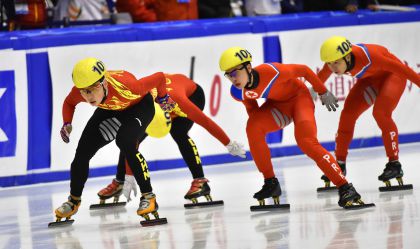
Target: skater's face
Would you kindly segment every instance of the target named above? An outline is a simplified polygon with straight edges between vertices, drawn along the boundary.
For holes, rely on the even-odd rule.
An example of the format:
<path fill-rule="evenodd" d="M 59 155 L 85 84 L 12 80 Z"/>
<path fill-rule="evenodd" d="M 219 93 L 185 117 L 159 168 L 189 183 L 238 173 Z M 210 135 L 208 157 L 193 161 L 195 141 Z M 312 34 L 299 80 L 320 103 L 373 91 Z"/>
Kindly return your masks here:
<path fill-rule="evenodd" d="M 105 92 L 107 91 L 107 83 L 105 79 L 101 82 L 98 82 L 86 88 L 80 89 L 80 92 L 85 101 L 93 106 L 97 106 L 101 103 L 105 96 Z"/>
<path fill-rule="evenodd" d="M 347 65 L 345 60 L 346 59 L 342 58 L 335 61 L 329 62 L 327 64 L 330 70 L 335 73 L 340 75 L 345 73 L 347 69 Z"/>
<path fill-rule="evenodd" d="M 229 79 L 234 86 L 239 89 L 243 89 L 245 87 L 249 80 L 248 71 L 251 70 L 251 65 L 249 64 L 245 65 L 239 65 L 236 67 L 230 70 L 225 72 L 225 77 Z"/>

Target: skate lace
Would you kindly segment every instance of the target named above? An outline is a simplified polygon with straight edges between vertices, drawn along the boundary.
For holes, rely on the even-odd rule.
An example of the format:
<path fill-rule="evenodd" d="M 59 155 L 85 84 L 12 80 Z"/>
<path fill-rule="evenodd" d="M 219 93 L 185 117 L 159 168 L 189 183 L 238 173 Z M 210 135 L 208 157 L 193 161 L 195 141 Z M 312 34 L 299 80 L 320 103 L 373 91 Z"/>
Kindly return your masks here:
<path fill-rule="evenodd" d="M 150 202 L 150 201 L 144 198 L 145 199 L 142 199 L 140 203 L 140 207 L 143 209 L 145 209 L 149 206 Z"/>
<path fill-rule="evenodd" d="M 265 183 L 262 187 L 262 191 L 267 191 L 272 189 L 273 187 L 274 186 L 270 183 Z"/>
<path fill-rule="evenodd" d="M 202 183 L 197 181 L 193 181 L 191 184 L 191 189 L 193 189 L 200 188 L 202 184 Z"/>
<path fill-rule="evenodd" d="M 202 179 L 194 179 L 192 183 L 191 184 L 191 188 L 201 188 L 204 183 L 207 182 L 208 182 L 208 180 L 204 178 Z"/>
<path fill-rule="evenodd" d="M 70 202 L 65 202 L 65 204 L 64 202 L 60 208 L 62 210 L 59 210 L 63 213 L 66 213 L 72 211 L 73 209 L 74 204 Z"/>

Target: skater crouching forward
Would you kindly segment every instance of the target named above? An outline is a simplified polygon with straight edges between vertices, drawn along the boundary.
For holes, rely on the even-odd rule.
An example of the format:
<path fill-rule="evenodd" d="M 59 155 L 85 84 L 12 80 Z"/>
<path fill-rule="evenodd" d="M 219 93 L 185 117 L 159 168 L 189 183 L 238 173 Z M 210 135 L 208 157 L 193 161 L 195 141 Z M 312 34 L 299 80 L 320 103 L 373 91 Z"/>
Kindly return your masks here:
<path fill-rule="evenodd" d="M 180 152 L 191 173 L 193 180 L 190 188 L 185 195 L 184 198 L 193 202 L 193 204 L 186 204 L 186 207 L 200 205 L 214 205 L 221 202 L 211 200 L 209 181 L 205 176 L 203 168 L 197 147 L 194 141 L 188 134 L 193 125 L 196 123 L 202 127 L 222 144 L 223 144 L 231 155 L 246 158 L 242 144 L 230 139 L 223 129 L 203 112 L 205 104 L 205 95 L 201 86 L 184 75 L 180 74 L 165 74 L 167 91 L 171 94 L 171 98 L 178 104 L 179 109 L 175 109 L 170 113 L 168 122 L 169 126 L 149 126 L 146 134 L 140 139 L 140 143 L 148 136 L 159 138 L 164 136 L 169 133 L 178 146 Z M 122 152 L 119 158 L 116 177 L 107 187 L 98 192 L 99 198 L 109 198 L 121 195 L 121 188 L 129 201 L 131 190 L 136 191 L 136 184 L 133 184 L 133 175 L 129 167 L 124 166 L 126 161 Z M 197 199 L 202 196 L 206 197 L 207 203 L 198 203 Z"/>
<path fill-rule="evenodd" d="M 150 89 L 157 88 L 157 101 L 163 110 L 172 111 L 177 105 L 167 94 L 164 74 L 159 72 L 138 80 L 130 73 L 126 71 L 107 71 L 104 64 L 100 60 L 93 58 L 87 58 L 80 61 L 75 65 L 72 73 L 73 87 L 63 104 L 63 119 L 64 123 L 60 133 L 64 142 L 68 143 L 70 133 L 72 129 L 71 123 L 76 105 L 81 102 L 86 102 L 94 106 L 98 107 L 86 125 L 78 144 L 74 159 L 71 165 L 71 172 L 70 195 L 67 201 L 54 211 L 58 221 L 62 218 L 69 218 L 76 213 L 80 205 L 82 192 L 88 176 L 90 160 L 98 150 L 114 140 L 125 157 L 139 184 L 142 195 L 141 202 L 136 214 L 143 216 L 151 212 L 156 213 L 157 209 L 156 197 L 152 191 L 148 169 L 143 157 L 137 150 L 137 141 L 144 136 L 146 128 L 153 118 L 155 112 L 153 99 L 150 93 Z"/>
<path fill-rule="evenodd" d="M 346 179 L 333 156 L 319 144 L 316 136 L 317 130 L 314 114 L 314 105 L 309 91 L 302 81 L 298 80 L 298 77 L 303 77 L 311 83 L 316 92 L 320 94 L 322 102 L 330 110 L 336 110 L 337 100 L 333 94 L 329 92 L 315 74 L 306 65 L 271 63 L 265 63 L 253 68 L 251 64 L 252 56 L 247 50 L 240 47 L 233 47 L 224 51 L 219 60 L 220 69 L 225 72 L 225 76 L 232 82 L 231 94 L 234 99 L 244 104 L 249 117 L 247 122 L 246 131 L 251 153 L 258 169 L 264 175 L 264 184 L 261 190 L 255 193 L 253 197 L 260 201 L 260 205 L 264 203 L 264 199 L 273 197 L 275 204 L 279 204 L 279 198 L 281 190 L 278 180 L 275 176 L 268 146 L 265 139 L 268 133 L 282 129 L 293 121 L 295 126 L 295 136 L 297 144 L 303 152 L 316 162 L 318 166 L 333 182 L 339 189 L 339 206 L 343 207 L 363 204 L 361 197 Z M 263 98 L 267 101 L 259 107 L 257 102 L 258 98 Z"/>
<path fill-rule="evenodd" d="M 337 36 L 333 36 L 326 40 L 322 45 L 320 51 L 321 60 L 325 63 L 323 68 L 318 74 L 321 81 L 325 82 L 333 72 L 339 75 L 346 74 L 356 78 L 357 82 L 351 89 L 345 101 L 341 114 L 336 139 L 336 148 L 335 153 L 340 166 L 345 169 L 346 158 L 348 153 L 348 149 L 352 139 L 356 122 L 360 115 L 373 105 L 373 116 L 382 132 L 382 138 L 388 160 L 383 172 L 377 179 L 383 181 L 390 187 L 390 179 L 397 178 L 400 186 L 393 189 L 394 190 L 412 188 L 412 185 L 403 185 L 402 179 L 403 173 L 399 159 L 398 136 L 398 130 L 396 124 L 392 118 L 392 114 L 398 103 L 405 89 L 407 79 L 420 87 L 420 76 L 415 72 L 403 63 L 385 47 L 374 44 L 351 44 L 345 37 Z"/>

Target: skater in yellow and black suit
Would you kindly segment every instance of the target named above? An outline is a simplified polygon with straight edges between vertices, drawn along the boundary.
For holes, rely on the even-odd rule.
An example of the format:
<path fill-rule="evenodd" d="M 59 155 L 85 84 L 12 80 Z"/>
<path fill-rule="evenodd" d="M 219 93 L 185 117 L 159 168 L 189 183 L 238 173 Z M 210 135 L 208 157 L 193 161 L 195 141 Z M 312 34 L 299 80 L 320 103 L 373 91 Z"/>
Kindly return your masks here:
<path fill-rule="evenodd" d="M 60 133 L 64 142 L 69 142 L 69 136 L 72 129 L 71 123 L 76 105 L 82 102 L 86 102 L 97 108 L 85 127 L 78 144 L 75 156 L 71 166 L 71 187 L 69 199 L 54 211 L 58 219 L 67 218 L 76 213 L 79 206 L 84 185 L 88 177 L 89 167 L 89 162 L 98 150 L 114 140 L 119 148 L 126 158 L 131 169 L 135 174 L 136 180 L 140 187 L 142 194 L 141 202 L 137 213 L 142 216 L 146 214 L 157 210 L 156 197 L 152 191 L 148 169 L 143 157 L 137 150 L 138 139 L 144 136 L 146 128 L 153 118 L 155 111 L 153 99 L 150 93 L 151 89 L 156 88 L 158 95 L 157 100 L 162 108 L 170 112 L 177 104 L 170 98 L 166 91 L 164 74 L 160 72 L 137 80 L 132 74 L 126 71 L 107 71 L 104 64 L 100 60 L 93 58 L 87 58 L 78 62 L 74 67 L 72 74 L 74 86 L 63 103 L 63 119 L 64 123 Z"/>

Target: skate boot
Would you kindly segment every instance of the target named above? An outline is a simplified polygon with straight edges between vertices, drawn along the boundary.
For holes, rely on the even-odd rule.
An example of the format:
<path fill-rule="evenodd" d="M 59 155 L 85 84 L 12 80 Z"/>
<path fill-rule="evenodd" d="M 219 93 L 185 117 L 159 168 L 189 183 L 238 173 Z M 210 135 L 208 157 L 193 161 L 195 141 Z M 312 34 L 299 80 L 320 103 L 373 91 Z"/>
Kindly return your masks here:
<path fill-rule="evenodd" d="M 326 186 L 317 188 L 317 192 L 322 192 L 329 191 L 333 190 L 333 191 L 337 189 L 337 187 L 335 186 L 331 186 L 331 182 L 329 178 L 325 175 L 322 175 L 321 178 L 321 180 L 323 180 Z M 346 176 L 346 163 L 344 162 L 338 162 L 339 168 L 340 166 L 342 173 L 343 171 L 344 176 Z"/>
<path fill-rule="evenodd" d="M 412 184 L 404 185 L 403 182 L 402 178 L 404 174 L 402 168 L 402 167 L 399 161 L 392 161 L 387 163 L 383 172 L 379 177 L 378 175 L 378 180 L 384 182 L 386 186 L 384 187 L 379 187 L 379 191 L 382 192 L 387 191 L 391 191 L 406 190 L 413 189 L 413 185 Z M 394 178 L 396 178 L 397 182 L 398 182 L 398 186 L 391 186 L 390 180 Z"/>
<path fill-rule="evenodd" d="M 139 223 L 143 226 L 149 226 L 165 224 L 167 223 L 167 219 L 165 218 L 160 218 L 158 212 L 157 213 L 158 207 L 158 205 L 156 201 L 156 195 L 151 192 L 143 194 L 140 200 L 139 208 L 137 210 L 137 214 L 145 219 L 146 220 Z M 151 220 L 149 216 L 151 212 L 155 218 L 156 219 Z"/>
<path fill-rule="evenodd" d="M 257 199 L 260 205 L 256 206 L 252 206 L 250 207 L 251 211 L 266 211 L 278 209 L 285 209 L 289 210 L 290 208 L 290 204 L 280 204 L 279 199 L 280 196 L 282 192 L 281 189 L 280 185 L 277 178 L 273 176 L 273 178 L 266 179 L 264 180 L 264 184 L 261 190 L 254 194 L 253 198 Z M 265 203 L 265 199 L 272 197 L 274 201 L 274 205 L 266 205 Z"/>
<path fill-rule="evenodd" d="M 208 184 L 209 180 L 205 178 L 197 178 L 192 181 L 190 189 L 184 197 L 185 199 L 193 201 L 191 202 L 193 203 L 185 204 L 184 205 L 185 208 L 190 208 L 208 206 L 223 205 L 223 201 L 221 200 L 217 201 L 213 201 L 211 196 L 210 194 L 210 190 L 211 190 Z M 205 196 L 207 202 L 203 202 L 199 203 L 197 199 L 197 198 L 203 196 Z"/>
<path fill-rule="evenodd" d="M 91 205 L 90 208 L 91 210 L 96 209 L 106 208 L 108 207 L 125 206 L 127 202 L 119 202 L 119 197 L 121 196 L 124 184 L 124 182 L 121 182 L 116 179 L 113 179 L 112 183 L 107 186 L 107 187 L 103 189 L 98 192 L 98 195 L 100 199 L 100 203 Z M 112 203 L 104 203 L 106 202 L 104 201 L 113 197 L 114 198 Z"/>
<path fill-rule="evenodd" d="M 81 201 L 80 197 L 76 197 L 71 195 L 68 197 L 68 201 L 63 203 L 60 207 L 55 210 L 56 220 L 55 222 L 52 222 L 48 224 L 48 228 L 53 227 L 66 225 L 70 225 L 75 221 L 71 219 L 72 215 L 76 214 L 81 203 Z M 61 219 L 66 219 L 62 222 Z"/>
<path fill-rule="evenodd" d="M 374 206 L 376 205 L 372 203 L 366 204 L 361 200 L 361 196 L 360 195 L 355 189 L 351 183 L 346 183 L 338 189 L 339 194 L 339 198 L 338 205 L 346 209 L 360 209 Z"/>

